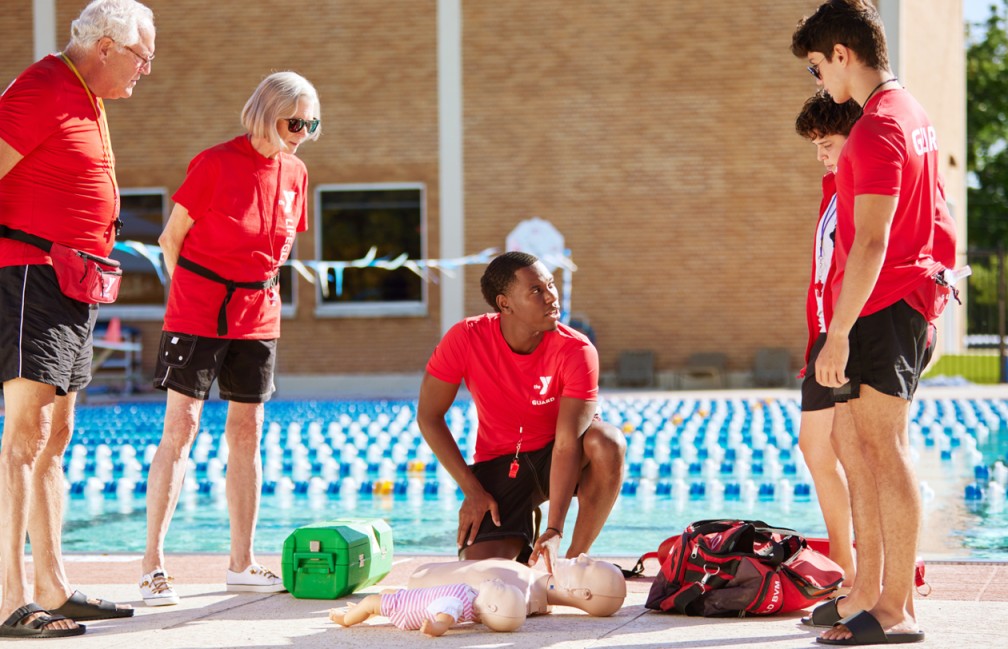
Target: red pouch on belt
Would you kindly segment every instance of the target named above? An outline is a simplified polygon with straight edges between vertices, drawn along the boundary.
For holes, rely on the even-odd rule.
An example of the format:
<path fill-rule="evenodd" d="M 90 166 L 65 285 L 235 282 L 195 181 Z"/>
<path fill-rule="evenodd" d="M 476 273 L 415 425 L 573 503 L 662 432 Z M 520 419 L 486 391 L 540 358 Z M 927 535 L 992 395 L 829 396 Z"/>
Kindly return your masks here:
<path fill-rule="evenodd" d="M 49 252 L 62 294 L 72 299 L 89 304 L 109 304 L 117 299 L 122 276 L 122 271 L 118 261 L 80 251 L 54 242 Z"/>

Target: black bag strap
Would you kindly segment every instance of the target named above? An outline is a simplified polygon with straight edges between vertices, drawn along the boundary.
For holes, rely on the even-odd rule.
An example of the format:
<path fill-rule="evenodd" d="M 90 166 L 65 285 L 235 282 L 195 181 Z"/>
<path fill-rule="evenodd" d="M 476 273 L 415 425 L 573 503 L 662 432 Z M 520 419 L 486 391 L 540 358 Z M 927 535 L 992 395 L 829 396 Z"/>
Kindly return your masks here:
<path fill-rule="evenodd" d="M 266 280 L 255 282 L 238 282 L 226 279 L 207 267 L 179 255 L 177 262 L 179 266 L 204 278 L 222 284 L 226 287 L 226 293 L 218 314 L 217 332 L 219 336 L 225 336 L 228 330 L 227 323 L 226 307 L 232 298 L 236 289 L 262 290 L 276 286 L 279 282 L 279 272 Z"/>
<path fill-rule="evenodd" d="M 62 245 L 39 236 L 35 235 L 13 228 L 4 225 L 0 225 L 0 238 L 8 238 L 32 245 L 51 255 L 53 246 L 58 245 Z M 71 251 L 78 256 L 98 262 L 107 266 L 111 266 L 117 268 L 121 265 L 119 261 L 63 246 Z M 122 271 L 114 271 L 118 274 Z"/>
<path fill-rule="evenodd" d="M 651 558 L 658 559 L 659 557 L 658 552 L 648 552 L 641 556 L 637 561 L 634 567 L 629 571 L 618 564 L 614 564 L 622 571 L 624 578 L 632 578 L 642 576 L 645 569 L 644 563 L 646 560 Z"/>
<path fill-rule="evenodd" d="M 50 254 L 53 244 L 53 242 L 39 236 L 0 224 L 0 237 L 8 238 L 32 245 L 43 250 L 43 251 Z"/>
<path fill-rule="evenodd" d="M 666 605 L 682 614 L 689 615 L 700 615 L 702 612 L 702 604 L 697 601 L 708 591 L 704 583 L 697 582 L 691 582 L 665 600 Z"/>
<path fill-rule="evenodd" d="M 768 565 L 776 567 L 788 560 L 801 547 L 795 548 L 787 541 L 791 538 L 801 538 L 797 531 L 787 528 L 773 527 L 762 521 L 758 520 L 709 519 L 695 522 L 690 525 L 691 533 L 693 537 L 722 532 L 741 523 L 745 527 L 726 544 L 717 552 L 756 558 Z M 766 544 L 771 548 L 770 554 L 756 553 L 754 547 L 758 540 Z M 773 539 L 774 534 L 781 536 L 781 542 Z"/>
<path fill-rule="evenodd" d="M 740 523 L 747 523 L 751 528 L 733 539 L 732 547 L 724 548 L 724 552 L 759 557 L 762 561 L 775 566 L 787 561 L 805 545 L 804 539 L 794 529 L 771 526 L 760 520 L 722 519 L 706 519 L 692 522 L 685 533 L 666 539 L 666 543 L 674 539 L 687 543 L 681 538 L 685 536 L 691 539 L 713 533 L 723 532 Z M 653 551 L 640 556 L 633 568 L 628 570 L 617 564 L 626 579 L 642 576 L 645 569 L 645 561 L 649 559 L 661 559 L 659 552 Z M 771 556 L 758 555 L 753 552 L 753 545 L 758 539 L 767 542 L 772 548 Z M 779 542 L 773 540 L 773 534 L 778 534 L 783 539 Z"/>

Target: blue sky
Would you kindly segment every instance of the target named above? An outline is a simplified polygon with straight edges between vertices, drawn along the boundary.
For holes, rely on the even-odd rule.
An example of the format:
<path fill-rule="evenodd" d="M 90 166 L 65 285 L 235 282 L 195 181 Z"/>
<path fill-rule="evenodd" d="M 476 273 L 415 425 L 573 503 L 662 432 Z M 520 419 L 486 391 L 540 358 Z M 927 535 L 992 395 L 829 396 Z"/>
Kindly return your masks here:
<path fill-rule="evenodd" d="M 963 0 L 963 16 L 965 21 L 972 23 L 985 21 L 989 15 L 989 6 L 994 5 L 1000 7 L 1004 0 Z"/>

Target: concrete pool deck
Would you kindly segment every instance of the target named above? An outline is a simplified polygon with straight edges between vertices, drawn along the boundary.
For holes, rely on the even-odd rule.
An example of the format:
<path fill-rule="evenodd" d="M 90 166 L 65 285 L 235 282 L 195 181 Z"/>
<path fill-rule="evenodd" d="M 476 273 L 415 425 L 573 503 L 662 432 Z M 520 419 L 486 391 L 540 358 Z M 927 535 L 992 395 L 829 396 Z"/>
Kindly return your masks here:
<path fill-rule="evenodd" d="M 168 566 L 182 600 L 178 606 L 147 608 L 140 599 L 136 583 L 140 573 L 140 555 L 68 555 L 67 569 L 74 586 L 88 594 L 133 604 L 137 609 L 134 618 L 87 623 L 88 632 L 80 637 L 34 642 L 30 646 L 114 649 L 125 648 L 172 649 L 286 647 L 301 649 L 344 647 L 391 648 L 423 646 L 526 649 L 623 648 L 631 649 L 745 647 L 749 649 L 780 649 L 815 646 L 816 631 L 800 624 L 801 613 L 764 617 L 730 618 L 693 618 L 647 611 L 643 606 L 652 580 L 648 577 L 628 580 L 628 596 L 621 610 L 608 618 L 592 618 L 573 608 L 554 607 L 552 614 L 532 617 L 515 633 L 495 634 L 481 625 L 458 625 L 436 640 L 415 632 L 400 631 L 380 617 L 346 630 L 328 621 L 327 609 L 384 588 L 401 586 L 420 563 L 451 560 L 447 557 L 399 556 L 391 573 L 378 585 L 335 601 L 296 599 L 287 594 L 259 595 L 226 593 L 222 584 L 228 558 L 223 555 L 169 555 Z M 933 592 L 916 600 L 918 617 L 927 638 L 921 647 L 959 649 L 1008 647 L 1008 563 L 927 563 L 927 577 Z M 279 574 L 280 556 L 263 554 L 258 559 Z M 634 558 L 609 558 L 620 565 L 632 565 Z M 15 641 L 3 641 L 3 647 L 16 647 Z M 649 564 L 648 576 L 658 569 Z"/>

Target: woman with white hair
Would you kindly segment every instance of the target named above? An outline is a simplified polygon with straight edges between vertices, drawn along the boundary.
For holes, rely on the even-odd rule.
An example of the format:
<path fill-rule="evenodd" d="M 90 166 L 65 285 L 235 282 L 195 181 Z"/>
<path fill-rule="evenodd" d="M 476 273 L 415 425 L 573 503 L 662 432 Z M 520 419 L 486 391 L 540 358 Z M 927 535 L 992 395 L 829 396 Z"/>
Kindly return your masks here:
<path fill-rule="evenodd" d="M 305 166 L 294 154 L 305 140 L 319 138 L 320 106 L 314 86 L 294 72 L 278 72 L 263 80 L 247 102 L 240 118 L 247 133 L 199 153 L 190 163 L 186 178 L 173 198 L 176 204 L 159 240 L 171 282 L 155 375 L 154 386 L 168 393 L 163 435 L 147 476 L 147 542 L 140 584 L 142 597 L 149 606 L 177 604 L 179 600 L 164 569 L 164 540 L 181 491 L 189 451 L 199 429 L 200 416 L 212 384 L 217 379 L 221 398 L 229 402 L 225 431 L 229 451 L 226 478 L 231 538 L 230 564 L 226 576 L 228 591 L 283 592 L 282 580 L 254 559 L 253 542 L 261 489 L 260 441 L 264 417 L 264 403 L 272 394 L 277 341 L 280 331 L 279 267 L 288 259 L 296 233 L 307 229 L 307 174 Z"/>

